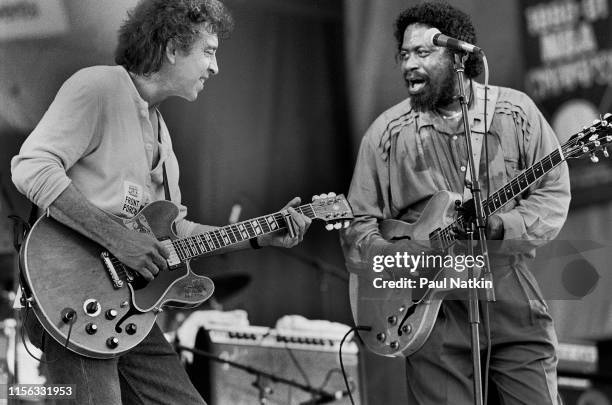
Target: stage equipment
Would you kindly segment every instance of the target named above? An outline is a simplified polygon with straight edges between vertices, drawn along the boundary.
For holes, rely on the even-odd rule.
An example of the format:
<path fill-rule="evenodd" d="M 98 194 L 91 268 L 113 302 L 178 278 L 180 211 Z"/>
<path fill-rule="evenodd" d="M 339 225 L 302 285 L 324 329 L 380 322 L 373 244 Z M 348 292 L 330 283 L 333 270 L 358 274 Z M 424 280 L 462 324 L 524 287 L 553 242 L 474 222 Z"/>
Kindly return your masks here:
<path fill-rule="evenodd" d="M 231 361 L 306 385 L 329 394 L 317 398 L 301 389 L 276 382 L 271 378 L 254 375 L 243 370 L 205 358 L 196 355 L 192 364 L 187 366 L 188 373 L 197 389 L 211 405 L 240 404 L 250 404 L 257 403 L 263 394 L 268 404 L 317 404 L 321 403 L 350 404 L 341 373 L 338 354 L 340 341 L 337 335 L 329 335 L 286 332 L 263 327 L 249 326 L 241 328 L 219 328 L 210 330 L 200 329 L 197 336 L 195 348 L 203 350 L 222 359 Z M 352 394 L 358 405 L 363 394 L 360 390 L 360 374 L 359 350 L 356 342 L 348 341 L 343 345 L 343 361 L 348 374 Z"/>

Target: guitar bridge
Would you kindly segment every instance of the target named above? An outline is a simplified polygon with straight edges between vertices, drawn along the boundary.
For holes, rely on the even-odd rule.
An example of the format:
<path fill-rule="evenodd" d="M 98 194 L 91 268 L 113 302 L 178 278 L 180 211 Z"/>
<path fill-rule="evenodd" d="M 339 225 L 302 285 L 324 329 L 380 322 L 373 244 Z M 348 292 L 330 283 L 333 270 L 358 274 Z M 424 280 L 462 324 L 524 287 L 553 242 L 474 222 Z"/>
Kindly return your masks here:
<path fill-rule="evenodd" d="M 101 253 L 101 257 L 104 265 L 111 279 L 114 288 L 117 289 L 122 288 L 124 283 L 119 277 L 116 270 L 111 258 L 110 254 L 106 251 Z"/>

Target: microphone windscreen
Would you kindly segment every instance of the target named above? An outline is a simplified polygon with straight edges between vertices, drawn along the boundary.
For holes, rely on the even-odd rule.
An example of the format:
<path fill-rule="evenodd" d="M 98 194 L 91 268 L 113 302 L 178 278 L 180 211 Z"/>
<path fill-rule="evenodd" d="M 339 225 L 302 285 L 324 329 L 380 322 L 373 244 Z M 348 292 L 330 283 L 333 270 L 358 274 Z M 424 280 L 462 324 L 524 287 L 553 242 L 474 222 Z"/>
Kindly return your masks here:
<path fill-rule="evenodd" d="M 424 32 L 424 39 L 427 45 L 436 45 L 434 42 L 434 38 L 437 34 L 441 34 L 440 30 L 436 28 L 431 28 Z"/>

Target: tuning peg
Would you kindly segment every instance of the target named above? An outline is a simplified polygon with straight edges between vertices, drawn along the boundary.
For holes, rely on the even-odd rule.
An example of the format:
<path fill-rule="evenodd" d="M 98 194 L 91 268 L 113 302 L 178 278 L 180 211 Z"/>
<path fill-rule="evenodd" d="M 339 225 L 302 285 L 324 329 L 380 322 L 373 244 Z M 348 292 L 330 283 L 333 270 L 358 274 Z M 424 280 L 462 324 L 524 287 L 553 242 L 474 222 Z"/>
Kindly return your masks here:
<path fill-rule="evenodd" d="M 609 153 L 606 146 L 605 148 L 604 146 L 603 150 L 603 154 L 605 158 L 609 158 Z"/>
<path fill-rule="evenodd" d="M 320 199 L 324 199 L 328 197 L 328 195 L 324 193 L 320 194 L 319 197 Z"/>
<path fill-rule="evenodd" d="M 325 225 L 325 229 L 329 231 L 333 230 L 334 228 L 334 224 L 329 223 Z"/>
<path fill-rule="evenodd" d="M 599 161 L 599 159 L 593 152 L 590 156 L 590 158 L 591 162 L 596 163 L 600 162 Z"/>
<path fill-rule="evenodd" d="M 342 228 L 342 224 L 341 222 L 337 222 L 334 224 L 334 228 L 337 229 L 337 230 Z"/>
<path fill-rule="evenodd" d="M 330 192 L 329 194 L 328 192 L 328 197 L 335 197 L 336 195 L 336 193 L 334 192 Z"/>
<path fill-rule="evenodd" d="M 612 118 L 612 114 L 610 113 L 606 113 L 605 115 L 604 113 L 603 120 L 609 120 L 607 119 Z"/>
<path fill-rule="evenodd" d="M 349 227 L 350 223 L 350 221 L 348 220 L 346 220 L 343 222 L 343 226 L 345 229 Z"/>
<path fill-rule="evenodd" d="M 312 201 L 316 201 L 316 200 L 320 199 L 319 195 L 313 195 L 312 197 Z"/>

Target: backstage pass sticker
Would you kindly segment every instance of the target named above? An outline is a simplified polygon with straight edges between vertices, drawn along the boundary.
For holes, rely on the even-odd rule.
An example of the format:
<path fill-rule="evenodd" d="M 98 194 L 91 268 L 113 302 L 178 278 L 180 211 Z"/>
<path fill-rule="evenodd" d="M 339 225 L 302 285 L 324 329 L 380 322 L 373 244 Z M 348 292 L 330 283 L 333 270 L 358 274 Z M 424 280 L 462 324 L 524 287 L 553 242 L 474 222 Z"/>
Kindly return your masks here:
<path fill-rule="evenodd" d="M 138 213 L 140 207 L 143 200 L 144 194 L 142 186 L 128 181 L 124 181 L 124 198 L 123 198 L 121 211 L 127 215 L 128 217 L 132 217 Z"/>

